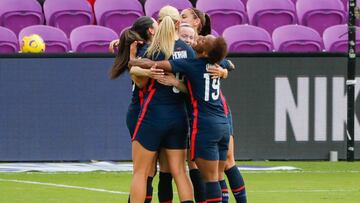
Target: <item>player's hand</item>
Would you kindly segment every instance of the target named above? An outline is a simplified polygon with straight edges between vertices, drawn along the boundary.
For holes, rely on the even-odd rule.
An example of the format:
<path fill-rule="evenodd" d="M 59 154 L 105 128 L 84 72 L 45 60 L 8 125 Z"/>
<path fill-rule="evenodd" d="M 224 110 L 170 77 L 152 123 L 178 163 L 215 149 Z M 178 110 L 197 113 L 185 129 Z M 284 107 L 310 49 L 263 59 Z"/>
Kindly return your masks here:
<path fill-rule="evenodd" d="M 226 69 L 221 68 L 218 64 L 214 64 L 216 65 L 213 65 L 207 68 L 207 71 L 210 75 L 212 79 L 214 79 L 224 77 L 224 73 L 225 75 L 224 70 Z"/>
<path fill-rule="evenodd" d="M 109 46 L 109 50 L 112 54 L 113 53 L 115 52 L 115 48 L 119 46 L 119 39 L 118 39 L 111 41 Z"/>
<path fill-rule="evenodd" d="M 232 62 L 231 60 L 227 60 L 230 65 L 230 71 L 235 70 L 235 66 Z"/>
<path fill-rule="evenodd" d="M 162 78 L 156 80 L 161 84 L 162 84 L 166 86 L 174 86 L 176 87 L 179 81 L 179 79 L 178 81 L 173 73 L 167 73 L 169 74 L 165 74 Z"/>
<path fill-rule="evenodd" d="M 139 44 L 143 44 L 143 42 L 141 41 L 134 41 L 130 46 L 130 59 L 135 59 L 136 57 L 137 52 L 137 48 Z"/>
<path fill-rule="evenodd" d="M 162 78 L 163 76 L 164 78 L 164 74 L 165 74 L 163 69 L 159 69 L 157 68 L 157 64 L 155 63 L 150 69 L 148 76 L 149 77 L 157 80 Z"/>

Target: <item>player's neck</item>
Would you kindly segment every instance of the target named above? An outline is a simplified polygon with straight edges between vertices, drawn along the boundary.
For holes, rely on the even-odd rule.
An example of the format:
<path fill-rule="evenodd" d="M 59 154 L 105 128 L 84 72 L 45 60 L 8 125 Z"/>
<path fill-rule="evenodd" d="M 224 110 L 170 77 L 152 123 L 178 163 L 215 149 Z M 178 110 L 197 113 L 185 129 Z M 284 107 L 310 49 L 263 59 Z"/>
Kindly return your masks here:
<path fill-rule="evenodd" d="M 207 58 L 208 57 L 207 53 L 203 52 L 201 53 L 197 53 L 198 58 Z"/>

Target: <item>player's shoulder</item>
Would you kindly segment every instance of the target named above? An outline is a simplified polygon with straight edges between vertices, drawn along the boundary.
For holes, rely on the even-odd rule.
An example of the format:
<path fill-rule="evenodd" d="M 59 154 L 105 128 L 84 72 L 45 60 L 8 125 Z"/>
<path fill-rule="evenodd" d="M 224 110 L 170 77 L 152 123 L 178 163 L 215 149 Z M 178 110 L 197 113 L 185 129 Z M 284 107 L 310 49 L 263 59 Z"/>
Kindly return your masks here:
<path fill-rule="evenodd" d="M 175 45 L 180 45 L 178 46 L 182 45 L 181 46 L 185 45 L 189 46 L 183 41 L 184 40 L 178 39 L 176 40 L 175 41 Z"/>
<path fill-rule="evenodd" d="M 179 39 L 175 41 L 175 44 L 176 48 L 180 50 L 180 49 L 185 50 L 192 50 L 192 47 L 185 43 L 183 40 Z"/>
<path fill-rule="evenodd" d="M 192 71 L 200 71 L 201 73 L 202 69 L 206 69 L 206 63 L 207 65 L 206 61 L 202 60 L 203 59 L 193 58 L 186 58 L 188 59 L 183 59 L 183 61 L 184 65 L 185 65 L 192 68 Z"/>

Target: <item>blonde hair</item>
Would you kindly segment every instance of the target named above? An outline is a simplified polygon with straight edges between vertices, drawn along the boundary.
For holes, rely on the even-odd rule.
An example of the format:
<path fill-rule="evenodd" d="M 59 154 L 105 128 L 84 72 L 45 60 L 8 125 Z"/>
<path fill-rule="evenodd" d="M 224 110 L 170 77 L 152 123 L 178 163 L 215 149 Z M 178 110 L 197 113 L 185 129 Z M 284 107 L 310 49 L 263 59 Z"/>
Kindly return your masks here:
<path fill-rule="evenodd" d="M 147 56 L 153 58 L 156 54 L 156 56 L 161 53 L 165 54 L 165 59 L 167 59 L 171 57 L 173 53 L 174 48 L 177 29 L 175 25 L 175 23 L 179 21 L 180 19 L 180 15 L 177 9 L 171 6 L 164 6 L 159 12 L 159 23 L 160 21 L 159 27 L 154 37 L 152 42 L 147 50 Z"/>
<path fill-rule="evenodd" d="M 162 21 L 164 17 L 168 16 L 172 17 L 171 18 L 174 22 L 179 21 L 180 21 L 181 17 L 179 12 L 175 7 L 168 5 L 160 9 L 159 14 L 159 16 L 158 21 L 160 22 Z"/>

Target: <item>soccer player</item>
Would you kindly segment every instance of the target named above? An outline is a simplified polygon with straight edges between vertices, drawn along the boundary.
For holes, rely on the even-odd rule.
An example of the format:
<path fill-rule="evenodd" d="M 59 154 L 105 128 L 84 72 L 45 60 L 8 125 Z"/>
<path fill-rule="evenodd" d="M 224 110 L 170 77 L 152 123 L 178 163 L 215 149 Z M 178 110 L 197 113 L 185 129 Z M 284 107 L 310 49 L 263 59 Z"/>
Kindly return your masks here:
<path fill-rule="evenodd" d="M 142 41 L 143 43 L 138 48 L 138 56 L 144 56 L 149 43 L 151 43 L 153 36 L 156 31 L 158 26 L 156 21 L 149 17 L 145 16 L 137 19 L 134 23 L 130 29 L 123 31 L 119 39 L 112 42 L 109 48 L 113 51 L 114 50 L 114 46 L 118 46 L 118 52 L 114 63 L 112 68 L 110 72 L 110 78 L 115 79 L 118 77 L 128 69 L 128 65 L 130 50 L 130 44 L 135 41 Z M 142 88 L 147 82 L 147 78 L 137 78 L 135 75 L 131 78 L 139 84 L 137 85 L 133 82 L 132 83 L 133 90 L 131 102 L 128 109 L 126 118 L 126 122 L 130 135 L 133 135 L 140 110 L 142 105 L 144 101 L 144 97 L 146 89 Z M 146 196 L 145 203 L 150 203 L 152 199 L 152 190 L 153 192 L 152 183 L 153 177 L 156 173 L 156 169 L 157 168 L 153 167 L 149 174 L 147 179 L 146 190 Z M 144 84 L 140 87 L 138 85 L 140 84 Z M 154 165 L 157 163 L 155 161 Z"/>
<path fill-rule="evenodd" d="M 233 124 L 231 111 L 229 106 L 226 101 L 225 97 L 221 92 L 221 97 L 225 107 L 227 107 L 226 111 L 227 113 L 230 126 L 231 137 L 230 138 L 228 155 L 225 171 L 225 173 L 229 181 L 232 191 L 237 203 L 246 203 L 246 195 L 245 184 L 242 176 L 236 165 L 234 157 L 234 141 Z M 199 35 L 207 35 L 211 33 L 211 20 L 209 16 L 201 11 L 195 8 L 184 9 L 181 13 L 182 23 L 187 23 L 193 26 L 194 29 L 197 30 Z M 200 202 L 203 201 L 204 197 L 201 181 L 200 175 L 195 165 L 190 163 L 189 162 L 190 170 L 190 176 L 194 186 L 195 200 Z M 222 188 L 223 194 L 223 202 L 226 203 L 228 198 L 228 192 L 226 182 L 223 177 L 220 183 Z M 228 73 L 224 69 L 211 67 L 213 68 L 209 68 L 210 73 L 217 75 L 225 75 L 225 79 Z M 234 66 L 229 60 L 225 60 L 222 62 L 229 62 L 227 70 L 233 70 Z"/>
<path fill-rule="evenodd" d="M 191 137 L 191 159 L 195 160 L 197 166 L 198 166 L 206 185 L 206 202 L 222 202 L 222 197 L 221 188 L 219 182 L 219 174 L 224 172 L 225 164 L 227 153 L 229 138 L 229 125 L 220 96 L 220 79 L 211 77 L 206 69 L 212 64 L 218 63 L 226 56 L 227 52 L 226 41 L 222 38 L 217 38 L 210 35 L 205 37 L 199 36 L 196 45 L 192 47 L 197 53 L 197 59 L 182 59 L 167 61 L 157 61 L 159 62 L 138 59 L 134 59 L 135 55 L 136 49 L 132 49 L 131 59 L 129 64 L 145 68 L 149 68 L 155 65 L 166 71 L 184 73 L 188 80 L 187 84 L 189 93 L 191 97 L 193 112 L 193 119 Z"/>
<path fill-rule="evenodd" d="M 196 35 L 196 33 L 194 29 L 190 24 L 186 23 L 181 23 L 179 32 L 179 36 L 181 40 L 182 40 L 190 46 L 192 46 L 194 43 Z"/>
<path fill-rule="evenodd" d="M 194 187 L 195 199 L 198 202 L 203 202 L 206 200 L 205 193 L 205 186 L 202 180 L 198 169 L 196 165 L 192 160 L 191 162 L 189 156 L 188 161 L 190 172 L 190 176 Z M 179 37 L 189 45 L 193 45 L 196 35 L 194 28 L 190 24 L 186 23 L 180 24 Z M 232 70 L 234 66 L 227 60 L 223 60 L 220 64 L 222 68 L 217 68 L 214 66 L 208 68 L 208 71 L 212 77 L 216 77 L 225 78 L 227 77 L 227 69 Z M 178 82 L 175 77 L 171 74 L 169 74 L 157 80 L 162 84 L 171 86 L 174 85 Z M 233 163 L 232 167 L 235 165 L 234 156 L 230 156 L 230 154 L 233 154 L 233 144 L 230 144 L 229 150 L 232 150 L 228 154 L 228 159 L 226 167 Z M 226 107 L 225 110 L 229 120 L 231 136 L 233 133 L 232 121 L 230 109 Z M 227 202 L 228 197 L 227 192 L 227 188 L 223 190 L 223 202 Z M 224 97 L 221 92 L 221 96 L 223 104 L 227 105 L 226 101 Z M 223 187 L 224 180 L 219 181 Z M 192 122 L 190 117 L 190 123 Z"/>
<path fill-rule="evenodd" d="M 180 90 L 181 86 L 173 87 L 164 86 L 155 80 L 151 80 L 147 88 L 149 92 L 145 99 L 133 137 L 133 148 L 135 148 L 133 156 L 134 170 L 143 170 L 149 166 L 149 160 L 153 159 L 157 151 L 162 147 L 166 155 L 171 173 L 175 180 L 181 202 L 193 202 L 193 195 L 191 182 L 186 173 L 185 161 L 186 159 L 186 142 L 188 126 L 184 100 L 185 96 Z M 180 15 L 176 8 L 167 6 L 160 10 L 159 15 L 159 28 L 152 42 L 147 51 L 147 56 L 152 59 L 157 60 L 162 60 L 170 58 L 176 59 L 185 58 L 194 58 L 194 53 L 192 49 L 182 41 L 178 39 L 177 31 L 179 26 Z M 133 180 L 131 191 L 131 200 L 133 203 L 133 195 L 136 195 L 136 182 L 141 174 L 134 172 Z M 176 74 L 178 79 L 182 78 L 180 74 Z M 132 73 L 134 67 L 132 67 L 130 73 Z M 159 192 L 163 190 L 159 187 Z"/>

